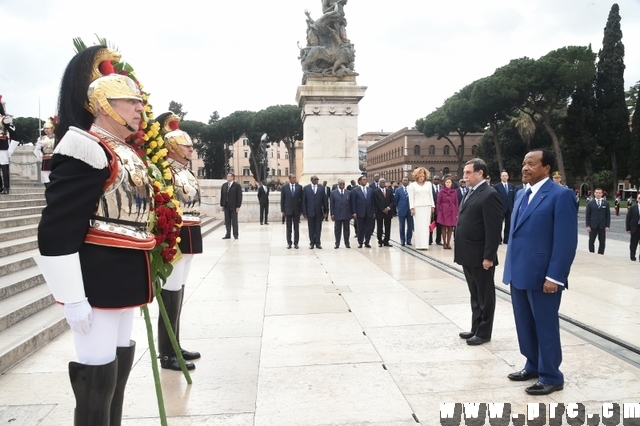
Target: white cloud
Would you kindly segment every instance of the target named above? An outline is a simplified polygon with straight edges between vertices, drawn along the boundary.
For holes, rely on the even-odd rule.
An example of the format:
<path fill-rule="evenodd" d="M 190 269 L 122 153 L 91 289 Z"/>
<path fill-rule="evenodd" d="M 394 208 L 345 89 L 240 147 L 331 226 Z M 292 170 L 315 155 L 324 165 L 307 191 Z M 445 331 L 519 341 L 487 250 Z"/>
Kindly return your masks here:
<path fill-rule="evenodd" d="M 171 99 L 182 103 L 188 119 L 206 121 L 215 109 L 223 116 L 238 110 L 259 110 L 275 104 L 294 104 L 297 85 L 302 81 L 296 42 L 305 43 L 305 8 L 316 18 L 320 15 L 320 0 L 283 0 L 279 2 L 241 1 L 227 2 L 120 0 L 98 3 L 75 0 L 1 0 L 0 8 L 3 36 L 0 40 L 0 91 L 10 113 L 19 116 L 38 116 L 45 117 L 55 112 L 59 80 L 73 53 L 72 37 L 82 37 L 87 44 L 94 44 L 96 33 L 118 46 L 125 60 L 132 64 L 150 96 L 156 113 L 166 110 Z M 430 113 L 447 98 L 470 82 L 490 74 L 511 59 L 524 56 L 538 57 L 563 46 L 592 44 L 594 51 L 599 50 L 611 3 L 599 0 L 478 1 L 468 0 L 429 2 L 422 0 L 352 0 L 345 6 L 348 36 L 355 45 L 358 83 L 369 87 L 360 105 L 359 131 L 397 130 Z M 623 0 L 619 3 L 626 51 L 626 86 L 640 80 L 640 4 L 637 0 Z"/>

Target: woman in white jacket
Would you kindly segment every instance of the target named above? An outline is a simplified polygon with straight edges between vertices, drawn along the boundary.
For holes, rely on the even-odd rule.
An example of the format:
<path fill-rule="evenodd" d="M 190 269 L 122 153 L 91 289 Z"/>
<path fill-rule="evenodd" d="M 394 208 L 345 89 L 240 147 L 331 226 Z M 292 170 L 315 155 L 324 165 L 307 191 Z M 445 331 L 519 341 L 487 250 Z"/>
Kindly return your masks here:
<path fill-rule="evenodd" d="M 429 182 L 430 173 L 425 167 L 418 167 L 413 172 L 413 177 L 415 181 L 408 186 L 408 190 L 410 211 L 414 219 L 414 228 L 413 241 L 416 249 L 423 249 L 428 250 L 429 246 L 429 226 L 431 222 L 431 217 L 435 207 L 433 196 L 433 188 L 431 182 Z"/>

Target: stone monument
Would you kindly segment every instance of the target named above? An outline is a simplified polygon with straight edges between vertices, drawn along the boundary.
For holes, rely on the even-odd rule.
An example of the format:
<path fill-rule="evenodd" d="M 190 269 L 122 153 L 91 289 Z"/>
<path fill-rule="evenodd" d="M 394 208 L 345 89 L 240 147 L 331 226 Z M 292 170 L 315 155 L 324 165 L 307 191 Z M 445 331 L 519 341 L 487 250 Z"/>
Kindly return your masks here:
<path fill-rule="evenodd" d="M 309 12 L 305 11 L 307 18 L 307 46 L 300 49 L 300 57 L 303 73 L 302 84 L 297 89 L 296 100 L 302 111 L 304 143 L 303 158 L 303 173 L 297 178 L 302 185 L 309 184 L 311 175 L 317 175 L 321 182 L 325 180 L 330 184 L 335 184 L 340 177 L 348 183 L 352 179 L 357 179 L 361 174 L 359 167 L 358 130 L 359 101 L 364 97 L 366 87 L 357 85 L 356 78 L 358 74 L 354 71 L 355 49 L 346 34 L 346 22 L 344 10 L 347 0 L 322 0 L 323 15 L 315 21 L 311 17 Z"/>

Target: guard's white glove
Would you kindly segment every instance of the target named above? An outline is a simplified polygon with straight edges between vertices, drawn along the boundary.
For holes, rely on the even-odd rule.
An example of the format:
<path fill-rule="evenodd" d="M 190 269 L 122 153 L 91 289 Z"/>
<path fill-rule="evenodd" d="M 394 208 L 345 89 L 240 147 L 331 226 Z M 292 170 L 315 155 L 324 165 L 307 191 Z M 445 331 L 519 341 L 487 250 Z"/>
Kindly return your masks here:
<path fill-rule="evenodd" d="M 64 303 L 64 315 L 72 331 L 82 334 L 86 334 L 91 330 L 92 314 L 92 309 L 86 297 L 84 300 L 73 303 Z"/>

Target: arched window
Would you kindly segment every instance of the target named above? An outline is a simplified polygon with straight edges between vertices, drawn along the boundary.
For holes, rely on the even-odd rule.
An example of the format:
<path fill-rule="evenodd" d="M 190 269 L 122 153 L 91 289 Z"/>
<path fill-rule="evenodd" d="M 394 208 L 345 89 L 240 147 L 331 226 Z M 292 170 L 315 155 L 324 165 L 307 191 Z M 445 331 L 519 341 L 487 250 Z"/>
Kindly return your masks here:
<path fill-rule="evenodd" d="M 434 167 L 430 167 L 429 170 L 431 178 L 432 177 L 435 175 L 435 169 Z"/>
<path fill-rule="evenodd" d="M 429 148 L 429 155 L 433 156 L 434 154 L 435 156 L 435 149 L 436 149 L 434 145 L 430 145 Z"/>
<path fill-rule="evenodd" d="M 414 155 L 420 155 L 420 147 L 419 145 L 415 145 L 414 148 Z"/>
<path fill-rule="evenodd" d="M 445 145 L 443 148 L 443 153 L 445 156 L 449 156 L 450 154 L 450 149 L 449 145 Z"/>
<path fill-rule="evenodd" d="M 478 150 L 478 146 L 477 145 L 473 145 L 471 149 L 472 155 L 477 155 Z"/>
<path fill-rule="evenodd" d="M 448 167 L 444 167 L 446 168 L 443 168 L 443 177 L 449 175 L 450 173 L 450 169 Z"/>

